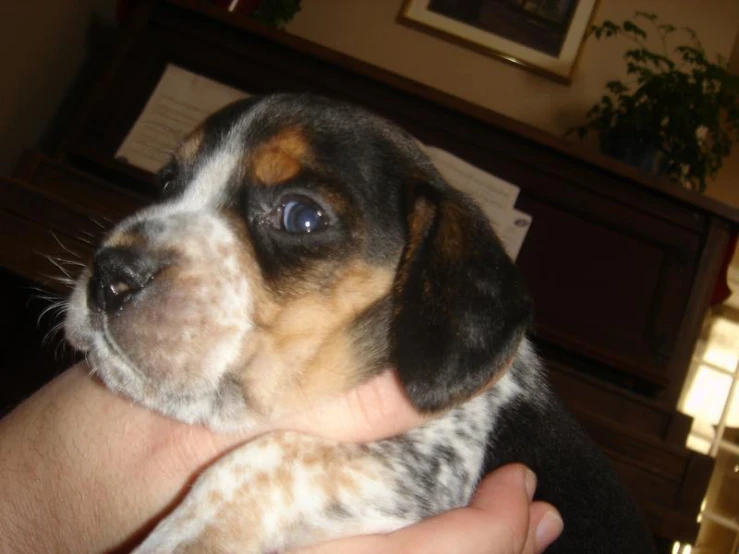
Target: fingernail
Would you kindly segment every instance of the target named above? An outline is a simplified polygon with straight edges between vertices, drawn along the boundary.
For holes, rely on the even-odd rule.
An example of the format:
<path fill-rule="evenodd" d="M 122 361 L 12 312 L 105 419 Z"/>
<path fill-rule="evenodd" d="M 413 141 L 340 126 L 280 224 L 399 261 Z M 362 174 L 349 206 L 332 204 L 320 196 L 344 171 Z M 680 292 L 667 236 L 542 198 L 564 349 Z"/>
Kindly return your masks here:
<path fill-rule="evenodd" d="M 534 472 L 530 469 L 526 467 L 525 482 L 525 487 L 529 500 L 533 499 L 534 494 L 536 490 L 537 484 L 537 478 Z"/>
<path fill-rule="evenodd" d="M 544 515 L 540 521 L 536 529 L 536 542 L 537 552 L 541 552 L 557 539 L 562 532 L 564 527 L 563 521 L 560 515 L 554 510 L 549 510 Z"/>

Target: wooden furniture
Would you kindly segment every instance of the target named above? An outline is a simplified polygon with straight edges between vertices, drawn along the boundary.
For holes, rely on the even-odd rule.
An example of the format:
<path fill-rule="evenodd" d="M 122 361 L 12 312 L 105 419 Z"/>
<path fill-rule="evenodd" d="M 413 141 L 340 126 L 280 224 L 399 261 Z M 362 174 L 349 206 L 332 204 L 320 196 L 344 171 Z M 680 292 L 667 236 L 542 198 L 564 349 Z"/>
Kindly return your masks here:
<path fill-rule="evenodd" d="M 67 248 L 88 256 L 101 229 L 129 213 L 157 193 L 151 175 L 114 159 L 114 154 L 148 98 L 168 62 L 252 93 L 279 91 L 312 91 L 362 104 L 397 121 L 427 144 L 437 145 L 522 188 L 517 207 L 533 216 L 533 225 L 517 260 L 532 289 L 537 309 L 534 337 L 550 369 L 553 383 L 593 437 L 604 448 L 642 506 L 656 535 L 668 546 L 672 540 L 692 541 L 698 528 L 695 520 L 713 464 L 710 459 L 683 448 L 691 420 L 674 409 L 730 236 L 739 226 L 739 212 L 567 143 L 496 114 L 302 40 L 260 27 L 194 0 L 173 0 L 142 6 L 133 16 L 96 86 L 82 102 L 78 119 L 64 130 L 64 138 L 50 157 L 30 152 L 22 158 L 14 175 L 0 185 L 0 264 L 18 275 L 58 291 L 61 286 L 44 275 L 59 273 L 50 262 L 28 253 L 33 250 L 68 257 Z"/>

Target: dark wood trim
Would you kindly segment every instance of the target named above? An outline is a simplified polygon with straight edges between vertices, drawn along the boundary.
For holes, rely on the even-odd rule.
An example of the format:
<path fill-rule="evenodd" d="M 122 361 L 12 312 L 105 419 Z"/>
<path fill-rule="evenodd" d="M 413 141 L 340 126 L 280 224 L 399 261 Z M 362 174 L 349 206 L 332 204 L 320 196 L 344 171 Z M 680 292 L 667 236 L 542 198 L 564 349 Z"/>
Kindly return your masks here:
<path fill-rule="evenodd" d="M 82 123 L 87 119 L 107 94 L 111 82 L 119 72 L 121 65 L 124 61 L 148 22 L 151 14 L 152 2 L 145 2 L 137 5 L 137 9 L 133 10 L 126 26 L 119 31 L 117 43 L 107 64 L 102 65 L 103 70 L 99 76 L 95 85 L 89 88 L 87 96 L 79 99 L 78 107 L 69 127 L 72 132 L 67 134 L 62 137 L 53 153 L 58 156 L 66 151 L 66 146 L 78 138 L 76 131 L 81 131 L 83 127 Z"/>

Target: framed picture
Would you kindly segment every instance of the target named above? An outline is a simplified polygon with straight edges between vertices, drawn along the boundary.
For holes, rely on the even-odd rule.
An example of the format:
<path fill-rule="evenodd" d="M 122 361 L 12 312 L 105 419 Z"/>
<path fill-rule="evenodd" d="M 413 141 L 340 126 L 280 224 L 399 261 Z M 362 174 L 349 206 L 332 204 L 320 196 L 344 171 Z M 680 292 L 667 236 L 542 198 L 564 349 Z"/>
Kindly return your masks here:
<path fill-rule="evenodd" d="M 566 84 L 570 83 L 586 32 L 590 26 L 598 0 L 405 0 L 399 16 L 399 21 L 451 41 L 522 67 Z"/>

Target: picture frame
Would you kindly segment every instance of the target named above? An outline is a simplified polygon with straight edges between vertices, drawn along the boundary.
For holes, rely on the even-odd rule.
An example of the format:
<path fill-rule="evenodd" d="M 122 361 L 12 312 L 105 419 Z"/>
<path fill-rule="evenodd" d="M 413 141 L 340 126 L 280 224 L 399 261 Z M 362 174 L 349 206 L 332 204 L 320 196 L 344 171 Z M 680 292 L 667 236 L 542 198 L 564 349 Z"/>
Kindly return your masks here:
<path fill-rule="evenodd" d="M 586 34 L 591 25 L 599 0 L 405 0 L 397 19 L 401 23 L 552 79 L 563 84 L 571 84 Z"/>

